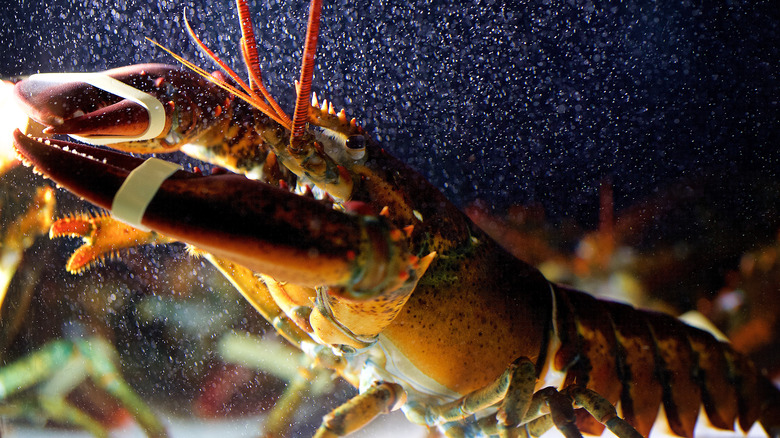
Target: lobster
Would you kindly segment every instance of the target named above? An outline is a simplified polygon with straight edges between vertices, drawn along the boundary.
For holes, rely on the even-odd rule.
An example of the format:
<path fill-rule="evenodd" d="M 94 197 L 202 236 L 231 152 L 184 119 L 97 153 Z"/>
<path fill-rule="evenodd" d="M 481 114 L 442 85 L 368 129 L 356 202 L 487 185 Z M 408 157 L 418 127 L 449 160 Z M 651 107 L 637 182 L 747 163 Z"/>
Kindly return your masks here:
<path fill-rule="evenodd" d="M 34 76 L 15 85 L 17 98 L 32 118 L 47 126 L 48 134 L 69 134 L 87 143 L 104 144 L 122 152 L 147 153 L 181 152 L 229 170 L 206 173 L 153 158 L 145 160 L 119 152 L 55 139 L 36 139 L 15 131 L 15 147 L 22 161 L 71 192 L 111 212 L 113 216 L 65 218 L 52 226 L 52 234 L 82 236 L 86 243 L 68 269 L 78 271 L 105 253 L 136 244 L 182 241 L 212 262 L 285 338 L 312 357 L 316 364 L 329 368 L 360 389 L 359 394 L 323 418 L 317 437 L 345 436 L 380 414 L 400 408 L 410 421 L 440 430 L 446 436 L 538 436 L 555 426 L 568 438 L 609 429 L 620 438 L 648 436 L 661 408 L 673 433 L 692 438 L 702 408 L 712 426 L 747 431 L 757 420 L 773 436 L 780 436 L 780 391 L 727 343 L 665 314 L 643 311 L 624 304 L 596 300 L 588 294 L 548 282 L 535 268 L 507 253 L 466 217 L 430 182 L 384 150 L 357 122 L 310 93 L 317 41 L 321 1 L 312 0 L 294 116 L 290 118 L 264 88 L 247 5 L 238 0 L 243 53 L 251 79 L 247 84 L 203 44 L 186 24 L 192 37 L 223 69 L 211 74 L 174 54 L 189 70 L 158 64 L 130 66 L 95 74 Z"/>

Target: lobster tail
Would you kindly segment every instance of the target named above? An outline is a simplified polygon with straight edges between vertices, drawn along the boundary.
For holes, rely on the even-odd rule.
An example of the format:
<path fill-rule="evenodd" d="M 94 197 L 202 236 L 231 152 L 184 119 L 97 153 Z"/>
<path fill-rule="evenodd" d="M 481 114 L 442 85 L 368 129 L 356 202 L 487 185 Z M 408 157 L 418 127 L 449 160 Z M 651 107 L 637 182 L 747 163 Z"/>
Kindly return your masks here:
<path fill-rule="evenodd" d="M 759 376 L 759 389 L 762 395 L 761 399 L 765 401 L 761 409 L 761 413 L 759 419 L 762 425 L 772 438 L 780 437 L 780 390 L 768 379 L 763 376 Z"/>
<path fill-rule="evenodd" d="M 556 328 L 563 345 L 554 358 L 555 368 L 566 371 L 564 386 L 574 385 L 586 387 L 597 392 L 613 403 L 620 402 L 624 418 L 643 435 L 648 435 L 662 405 L 670 428 L 678 436 L 691 437 L 702 406 L 713 426 L 732 431 L 736 420 L 745 432 L 758 420 L 771 434 L 778 433 L 780 391 L 756 371 L 748 359 L 731 349 L 730 345 L 717 340 L 709 333 L 687 325 L 672 316 L 656 312 L 641 311 L 624 304 L 598 300 L 582 292 L 556 286 Z M 600 435 L 602 429 L 584 413 L 579 416 L 579 427 L 584 431 Z"/>

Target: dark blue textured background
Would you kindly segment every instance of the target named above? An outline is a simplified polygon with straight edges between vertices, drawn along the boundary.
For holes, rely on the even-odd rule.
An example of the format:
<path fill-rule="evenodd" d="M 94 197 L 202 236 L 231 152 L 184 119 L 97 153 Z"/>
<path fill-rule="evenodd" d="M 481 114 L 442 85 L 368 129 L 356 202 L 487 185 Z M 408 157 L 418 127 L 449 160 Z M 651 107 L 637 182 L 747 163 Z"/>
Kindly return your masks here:
<path fill-rule="evenodd" d="M 498 212 L 513 204 L 541 203 L 553 219 L 572 217 L 589 226 L 596 224 L 599 181 L 608 178 L 614 183 L 618 208 L 632 205 L 676 183 L 691 184 L 706 177 L 705 189 L 725 216 L 766 209 L 764 204 L 732 187 L 757 172 L 777 182 L 780 171 L 780 110 L 780 9 L 774 1 L 737 2 L 645 1 L 611 2 L 536 0 L 529 2 L 483 1 L 462 5 L 416 1 L 325 2 L 314 89 L 374 131 L 388 150 L 413 165 L 461 205 L 480 198 L 495 206 Z M 143 39 L 150 36 L 191 57 L 198 57 L 188 39 L 181 20 L 185 6 L 198 33 L 239 69 L 237 46 L 239 33 L 232 1 L 52 1 L 45 8 L 37 2 L 15 0 L 4 14 L 0 26 L 0 74 L 4 77 L 41 71 L 88 71 L 147 61 L 173 61 Z M 290 109 L 308 5 L 303 2 L 254 1 L 253 5 L 263 68 L 272 92 Z M 777 225 L 776 219 L 768 219 L 767 229 Z M 740 222 L 755 220 L 746 215 Z"/>

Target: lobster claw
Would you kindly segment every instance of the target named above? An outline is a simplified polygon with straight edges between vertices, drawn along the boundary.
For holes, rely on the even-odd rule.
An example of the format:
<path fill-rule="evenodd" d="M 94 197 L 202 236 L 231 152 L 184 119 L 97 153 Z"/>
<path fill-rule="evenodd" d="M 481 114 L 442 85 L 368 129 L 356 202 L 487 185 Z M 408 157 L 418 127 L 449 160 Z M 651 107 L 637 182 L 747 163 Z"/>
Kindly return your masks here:
<path fill-rule="evenodd" d="M 34 75 L 16 84 L 15 91 L 17 99 L 31 118 L 47 126 L 45 134 L 68 134 L 85 142 L 95 144 L 111 144 L 114 148 L 128 152 L 141 152 L 146 153 L 171 151 L 216 124 L 222 114 L 222 107 L 233 98 L 229 94 L 199 75 L 162 64 L 144 64 L 118 68 L 99 73 L 55 73 Z"/>
<path fill-rule="evenodd" d="M 411 260 L 404 240 L 398 238 L 394 228 L 379 219 L 336 211 L 325 203 L 231 173 L 204 175 L 177 169 L 162 180 L 139 216 L 140 225 L 277 279 L 306 286 L 331 285 L 357 291 L 393 288 L 408 278 Z M 141 168 L 146 160 L 103 149 L 52 139 L 43 142 L 24 135 L 18 129 L 14 134 L 15 146 L 23 162 L 75 194 L 102 208 L 114 209 L 118 193 L 133 172 Z"/>

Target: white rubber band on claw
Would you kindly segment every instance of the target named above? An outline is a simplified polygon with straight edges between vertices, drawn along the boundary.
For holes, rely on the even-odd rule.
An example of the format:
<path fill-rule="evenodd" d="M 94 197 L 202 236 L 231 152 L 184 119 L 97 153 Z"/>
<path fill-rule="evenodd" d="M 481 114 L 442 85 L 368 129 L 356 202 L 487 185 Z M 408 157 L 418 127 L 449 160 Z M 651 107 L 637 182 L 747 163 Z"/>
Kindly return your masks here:
<path fill-rule="evenodd" d="M 103 90 L 122 98 L 130 100 L 145 108 L 149 117 L 149 125 L 143 133 L 137 136 L 105 136 L 87 137 L 75 135 L 69 136 L 86 143 L 97 145 L 106 145 L 123 142 L 145 140 L 156 138 L 164 131 L 166 120 L 164 106 L 158 99 L 151 95 L 128 85 L 103 73 L 39 73 L 31 76 L 26 80 L 30 81 L 51 82 L 55 83 L 82 82 Z"/>
<path fill-rule="evenodd" d="M 183 169 L 180 165 L 155 158 L 149 158 L 129 174 L 114 197 L 111 209 L 111 216 L 125 223 L 142 230 L 147 231 L 149 230 L 140 223 L 149 204 L 156 194 L 163 182 L 178 170 Z"/>

